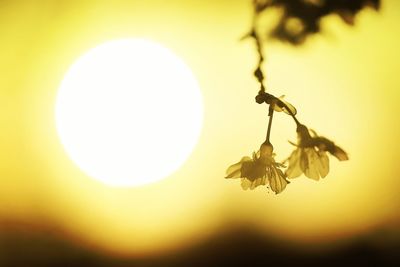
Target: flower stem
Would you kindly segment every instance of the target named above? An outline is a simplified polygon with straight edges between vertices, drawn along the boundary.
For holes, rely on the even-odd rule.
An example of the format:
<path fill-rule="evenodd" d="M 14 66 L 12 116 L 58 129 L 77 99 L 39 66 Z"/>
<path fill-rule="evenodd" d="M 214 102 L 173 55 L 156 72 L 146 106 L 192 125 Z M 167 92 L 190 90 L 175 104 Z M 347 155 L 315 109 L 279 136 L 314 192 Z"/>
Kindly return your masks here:
<path fill-rule="evenodd" d="M 281 101 L 281 105 L 283 105 L 289 113 L 290 115 L 294 120 L 296 124 L 296 126 L 302 125 L 301 124 L 296 117 L 285 103 Z"/>
<path fill-rule="evenodd" d="M 256 68 L 253 74 L 256 78 L 258 81 L 260 85 L 260 92 L 265 92 L 266 90 L 264 83 L 265 78 L 264 74 L 262 70 L 262 67 L 264 60 L 263 48 L 262 41 L 259 36 L 257 30 L 257 21 L 258 19 L 257 12 L 254 12 L 253 18 L 252 21 L 252 26 L 251 30 L 250 35 L 254 40 L 255 41 L 256 49 L 258 57 L 258 60 Z"/>
<path fill-rule="evenodd" d="M 267 132 L 266 139 L 266 143 L 270 143 L 270 135 L 272 123 L 274 110 L 273 108 L 273 104 L 272 103 L 269 107 L 269 114 L 268 112 L 269 119 Z"/>

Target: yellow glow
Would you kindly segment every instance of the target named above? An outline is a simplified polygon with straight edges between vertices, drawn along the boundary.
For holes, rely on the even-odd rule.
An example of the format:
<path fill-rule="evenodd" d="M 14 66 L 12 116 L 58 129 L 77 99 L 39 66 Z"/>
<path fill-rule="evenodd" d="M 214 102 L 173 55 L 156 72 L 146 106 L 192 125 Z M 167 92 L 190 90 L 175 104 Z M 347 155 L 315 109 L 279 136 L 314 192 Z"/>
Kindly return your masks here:
<path fill-rule="evenodd" d="M 198 139 L 202 124 L 203 111 L 200 90 L 195 78 L 188 67 L 170 51 L 155 43 L 140 39 L 124 39 L 107 42 L 92 49 L 77 60 L 68 71 L 63 80 L 59 89 L 56 106 L 56 123 L 59 136 L 69 156 L 83 171 L 92 177 L 112 186 L 136 186 L 157 181 L 169 175 L 181 166 L 193 149 Z"/>
<path fill-rule="evenodd" d="M 0 125 L 0 217 L 29 221 L 38 220 L 57 225 L 86 244 L 119 253 L 148 254 L 185 247 L 211 235 L 218 229 L 226 229 L 236 224 L 255 225 L 270 235 L 300 242 L 331 243 L 333 239 L 345 241 L 360 235 L 368 235 L 375 227 L 390 222 L 400 226 L 400 206 L 399 181 L 400 120 L 396 117 L 400 112 L 400 75 L 400 33 L 400 1 L 383 1 L 382 11 L 376 12 L 367 9 L 356 16 L 356 25 L 351 28 L 334 16 L 323 20 L 323 33 L 310 39 L 304 46 L 294 48 L 288 45 L 270 41 L 266 42 L 266 73 L 268 90 L 275 95 L 286 95 L 286 100 L 297 107 L 299 120 L 319 133 L 333 140 L 349 153 L 350 160 L 342 163 L 331 157 L 331 170 L 328 176 L 318 182 L 302 177 L 293 180 L 283 194 L 275 195 L 260 187 L 253 191 L 243 191 L 239 184 L 223 178 L 227 167 L 258 148 L 265 137 L 267 122 L 267 106 L 255 104 L 254 98 L 259 88 L 252 74 L 257 60 L 253 42 L 237 40 L 250 28 L 252 9 L 250 0 L 227 1 L 170 0 L 167 6 L 163 0 L 99 1 L 60 1 L 10 1 L 0 9 L 1 56 L 0 69 Z M 60 84 L 67 70 L 78 57 L 97 45 L 111 40 L 138 36 L 156 41 L 171 49 L 189 65 L 200 85 L 204 102 L 204 126 L 198 144 L 186 162 L 167 179 L 141 187 L 111 187 L 87 177 L 68 157 L 59 139 L 54 118 L 54 106 Z M 271 136 L 278 160 L 286 159 L 293 147 L 286 141 L 296 141 L 295 125 L 287 115 L 275 113 Z M 158 160 L 163 151 L 153 149 L 151 159 Z"/>

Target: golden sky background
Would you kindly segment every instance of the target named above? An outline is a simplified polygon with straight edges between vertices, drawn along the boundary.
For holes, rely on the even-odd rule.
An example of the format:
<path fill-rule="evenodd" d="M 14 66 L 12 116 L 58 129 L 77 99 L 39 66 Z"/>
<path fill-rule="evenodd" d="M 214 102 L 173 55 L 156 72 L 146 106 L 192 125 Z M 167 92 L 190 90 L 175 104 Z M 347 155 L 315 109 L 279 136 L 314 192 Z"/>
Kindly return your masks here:
<path fill-rule="evenodd" d="M 265 67 L 269 91 L 276 95 L 286 95 L 286 99 L 298 108 L 299 119 L 322 135 L 332 139 L 349 153 L 350 161 L 340 163 L 331 157 L 331 173 L 319 183 L 302 177 L 295 180 L 278 196 L 263 188 L 244 192 L 237 181 L 223 179 L 227 167 L 258 148 L 265 136 L 267 121 L 267 108 L 253 102 L 258 89 L 252 74 L 257 59 L 252 41 L 239 42 L 239 38 L 249 29 L 252 13 L 250 0 L 230 1 L 138 1 L 0 1 L 0 221 L 19 221 L 51 225 L 86 244 L 112 252 L 134 254 L 149 253 L 178 248 L 206 238 L 224 229 L 243 224 L 260 232 L 293 242 L 321 245 L 336 241 L 340 243 L 369 233 L 378 227 L 384 227 L 391 234 L 399 236 L 400 210 L 399 177 L 400 125 L 399 121 L 400 77 L 398 73 L 400 66 L 400 2 L 393 0 L 383 1 L 381 11 L 364 10 L 356 17 L 356 27 L 348 27 L 337 17 L 328 17 L 323 22 L 324 33 L 311 39 L 301 48 L 270 41 L 266 44 L 267 62 Z M 161 182 L 137 188 L 111 188 L 92 179 L 80 171 L 65 153 L 57 137 L 54 119 L 54 103 L 58 87 L 69 66 L 87 50 L 109 40 L 135 37 L 153 40 L 169 48 L 190 66 L 200 85 L 204 99 L 205 115 L 201 138 L 191 156 L 180 170 Z M 286 114 L 276 114 L 271 136 L 279 160 L 285 159 L 293 147 L 286 141 L 296 139 L 294 124 Z"/>

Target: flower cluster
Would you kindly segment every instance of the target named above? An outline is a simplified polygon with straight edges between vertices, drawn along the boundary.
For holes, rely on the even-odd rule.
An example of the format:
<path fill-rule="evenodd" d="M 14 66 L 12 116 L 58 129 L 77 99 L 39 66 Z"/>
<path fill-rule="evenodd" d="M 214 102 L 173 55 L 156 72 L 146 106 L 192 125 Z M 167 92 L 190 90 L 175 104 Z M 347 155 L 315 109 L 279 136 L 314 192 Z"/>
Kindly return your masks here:
<path fill-rule="evenodd" d="M 259 84 L 260 88 L 255 100 L 259 104 L 267 104 L 269 107 L 268 111 L 269 121 L 265 142 L 260 147 L 259 152 L 254 152 L 252 158 L 245 156 L 237 163 L 230 166 L 226 172 L 226 178 L 241 178 L 241 185 L 243 189 L 254 189 L 259 186 L 265 185 L 268 186 L 277 194 L 283 191 L 289 183 L 288 179 L 298 177 L 303 174 L 307 177 L 316 180 L 326 177 L 329 172 L 329 158 L 327 153 L 331 154 L 341 161 L 348 160 L 348 155 L 344 150 L 325 137 L 319 136 L 313 131 L 309 129 L 296 118 L 297 110 L 294 106 L 284 100 L 283 96 L 279 98 L 267 92 L 264 84 L 265 76 L 262 70 L 262 66 L 264 59 L 262 42 L 257 30 L 257 16 L 253 20 L 253 24 L 249 33 L 245 35 L 245 38 L 251 38 L 255 41 L 258 58 L 257 67 L 253 73 Z M 296 148 L 285 162 L 289 163 L 287 168 L 284 172 L 282 169 L 287 167 L 281 163 L 276 162 L 274 158 L 273 147 L 270 141 L 270 136 L 273 117 L 274 112 L 283 112 L 292 117 L 297 127 L 297 132 L 298 140 L 297 144 L 293 144 Z M 265 3 L 265 8 L 270 4 L 265 1 L 253 1 L 256 5 L 260 3 Z M 256 10 L 256 15 L 260 10 Z"/>
<path fill-rule="evenodd" d="M 267 185 L 277 194 L 283 191 L 289 182 L 286 178 L 286 174 L 280 169 L 285 165 L 275 162 L 272 145 L 268 143 L 263 143 L 258 152 L 254 152 L 252 158 L 248 157 L 244 157 L 237 163 L 230 166 L 227 170 L 227 174 L 226 178 L 241 178 L 241 185 L 244 190 L 251 189 L 251 190 L 261 185 Z"/>
<path fill-rule="evenodd" d="M 286 167 L 284 164 L 276 162 L 274 158 L 273 147 L 268 140 L 262 144 L 258 152 L 254 152 L 252 158 L 245 156 L 237 163 L 232 165 L 227 169 L 225 178 L 241 178 L 241 185 L 244 190 L 250 189 L 252 190 L 259 186 L 265 185 L 268 186 L 277 194 L 283 191 L 290 182 L 287 179 L 298 177 L 303 174 L 307 177 L 316 180 L 326 177 L 329 172 L 329 160 L 327 152 L 334 156 L 341 161 L 348 160 L 348 156 L 346 152 L 328 139 L 317 135 L 314 131 L 310 130 L 302 124 L 298 124 L 297 128 L 298 140 L 298 144 L 293 144 L 296 148 L 287 160 L 288 166 L 285 172 L 281 169 Z"/>
<path fill-rule="evenodd" d="M 326 152 L 328 152 L 337 158 L 341 161 L 348 160 L 348 157 L 345 151 L 326 138 L 318 136 L 314 131 L 310 131 L 306 126 L 299 124 L 297 127 L 298 140 L 297 149 L 294 150 L 288 159 L 289 166 L 286 172 L 288 178 L 295 178 L 304 173 L 306 177 L 316 180 L 326 177 L 329 171 L 329 159 Z M 314 135 L 310 136 L 310 132 Z"/>
<path fill-rule="evenodd" d="M 293 144 L 296 148 L 287 160 L 288 166 L 285 172 L 281 169 L 286 167 L 284 164 L 276 162 L 274 158 L 273 146 L 267 141 L 262 144 L 258 152 L 253 152 L 252 158 L 245 156 L 237 163 L 232 165 L 227 169 L 225 178 L 241 178 L 241 185 L 244 190 L 250 189 L 252 190 L 261 185 L 267 185 L 277 194 L 283 191 L 290 182 L 287 179 L 298 177 L 303 174 L 307 177 L 316 180 L 326 177 L 329 172 L 329 160 L 327 152 L 334 156 L 341 161 L 348 160 L 348 156 L 346 152 L 331 141 L 324 137 L 319 136 L 313 131 L 308 129 L 305 125 L 299 124 L 297 128 L 298 140 L 298 144 Z"/>

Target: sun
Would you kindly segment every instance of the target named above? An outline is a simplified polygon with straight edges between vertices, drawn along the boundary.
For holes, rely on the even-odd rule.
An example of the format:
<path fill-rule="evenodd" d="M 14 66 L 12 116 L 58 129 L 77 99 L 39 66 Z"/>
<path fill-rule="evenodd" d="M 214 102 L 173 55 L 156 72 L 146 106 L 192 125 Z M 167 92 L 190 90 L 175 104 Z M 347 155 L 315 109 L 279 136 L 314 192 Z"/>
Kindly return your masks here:
<path fill-rule="evenodd" d="M 56 99 L 55 112 L 56 127 L 61 142 L 71 160 L 88 176 L 112 186 L 136 186 L 151 183 L 167 177 L 177 170 L 187 159 L 196 145 L 200 135 L 203 119 L 203 105 L 201 92 L 197 81 L 189 67 L 169 49 L 157 43 L 143 39 L 121 39 L 107 42 L 91 49 L 81 57 L 70 67 L 60 85 Z"/>

